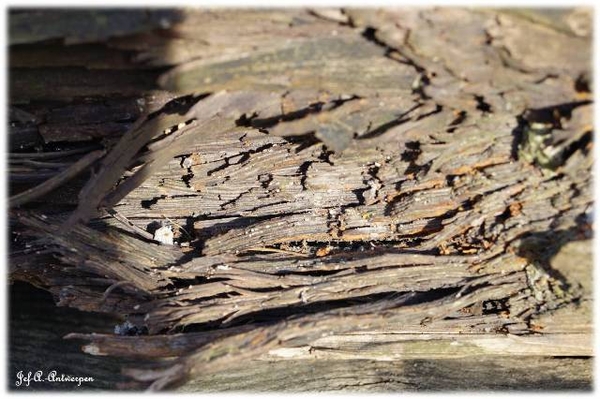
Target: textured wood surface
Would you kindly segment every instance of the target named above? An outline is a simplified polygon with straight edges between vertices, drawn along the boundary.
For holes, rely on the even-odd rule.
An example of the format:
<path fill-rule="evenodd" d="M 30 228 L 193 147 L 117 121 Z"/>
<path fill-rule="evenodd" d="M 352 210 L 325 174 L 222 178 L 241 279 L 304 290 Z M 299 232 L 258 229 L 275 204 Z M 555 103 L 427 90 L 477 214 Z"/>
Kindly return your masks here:
<path fill-rule="evenodd" d="M 530 390 L 534 391 L 575 390 L 592 390 L 593 362 L 591 358 L 489 356 L 476 356 L 457 359 L 431 359 L 427 357 L 412 360 L 390 361 L 376 361 L 364 359 L 300 359 L 259 360 L 237 366 L 222 373 L 200 376 L 179 388 L 180 392 L 270 391 L 289 392 L 332 391 L 385 392 L 422 390 L 431 391 Z M 127 360 L 113 356 L 97 357 L 80 352 L 81 340 L 63 340 L 64 335 L 74 330 L 110 333 L 120 320 L 102 315 L 78 311 L 64 307 L 55 307 L 50 296 L 23 283 L 16 283 L 10 290 L 11 309 L 9 343 L 10 347 L 8 377 L 9 389 L 14 390 L 15 374 L 21 370 L 44 370 L 55 369 L 65 374 L 93 376 L 96 382 L 84 384 L 82 388 L 69 384 L 32 384 L 27 390 L 65 390 L 78 392 L 82 390 L 115 390 L 117 383 L 127 382 L 120 374 L 121 367 L 135 365 L 135 360 Z M 573 326 L 554 316 L 549 319 L 549 328 Z M 583 314 L 570 310 L 567 314 L 581 322 Z M 147 350 L 156 350 L 151 344 Z M 578 332 L 583 328 L 575 326 Z"/>
<path fill-rule="evenodd" d="M 317 362 L 316 370 L 360 359 L 387 370 L 422 360 L 442 370 L 465 355 L 474 369 L 492 354 L 509 382 L 511 373 L 533 369 L 524 363 L 512 368 L 499 355 L 529 359 L 545 371 L 544 377 L 528 377 L 522 388 L 554 379 L 556 363 L 574 370 L 555 385 L 584 387 L 576 372 L 589 373 L 589 359 L 561 361 L 546 356 L 591 357 L 591 296 L 587 282 L 591 269 L 555 267 L 561 250 L 591 238 L 592 94 L 590 9 L 564 9 L 562 13 L 484 9 L 430 8 L 425 9 L 137 10 L 117 15 L 113 11 L 15 10 L 10 16 L 10 179 L 11 279 L 28 281 L 51 292 L 57 305 L 113 315 L 128 321 L 114 333 L 91 334 L 75 328 L 67 338 L 83 340 L 85 353 L 142 359 L 124 370 L 128 387 L 162 389 L 238 369 L 243 382 L 225 387 L 278 386 L 252 373 L 278 365 Z M 401 382 L 373 383 L 373 389 L 407 389 L 427 383 L 399 377 Z M 171 226 L 175 245 L 158 245 L 153 236 L 157 228 Z M 585 247 L 576 247 L 579 263 L 590 257 Z M 246 372 L 238 367 L 247 362 L 264 364 Z M 480 387 L 498 386 L 479 379 Z M 363 385 L 371 387 L 368 370 Z M 321 381 L 313 389 L 329 389 Z"/>

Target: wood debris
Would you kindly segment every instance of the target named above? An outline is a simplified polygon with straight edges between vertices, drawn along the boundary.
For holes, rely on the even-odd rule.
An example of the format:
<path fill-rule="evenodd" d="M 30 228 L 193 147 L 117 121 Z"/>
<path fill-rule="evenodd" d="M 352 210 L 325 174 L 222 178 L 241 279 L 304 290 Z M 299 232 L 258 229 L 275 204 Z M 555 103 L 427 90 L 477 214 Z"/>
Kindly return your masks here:
<path fill-rule="evenodd" d="M 26 35 L 20 22 L 29 11 L 11 14 L 11 137 L 23 137 L 10 149 L 11 216 L 11 277 L 45 286 L 60 305 L 121 315 L 126 322 L 112 335 L 70 333 L 69 338 L 86 339 L 84 350 L 91 354 L 145 358 L 160 362 L 125 372 L 142 386 L 157 390 L 263 356 L 301 352 L 300 357 L 327 356 L 328 351 L 377 360 L 383 355 L 359 350 L 367 334 L 376 334 L 394 352 L 414 341 L 453 333 L 458 342 L 492 354 L 507 348 L 525 354 L 535 334 L 532 317 L 573 302 L 580 294 L 548 266 L 556 247 L 581 236 L 591 226 L 583 219 L 592 203 L 591 35 L 570 19 L 556 28 L 504 10 L 447 8 L 401 9 L 180 10 L 151 13 L 130 29 L 74 35 L 58 29 Z M 585 342 L 570 350 L 567 342 L 549 340 L 554 355 L 588 355 Z M 53 37 L 71 45 L 38 43 Z M 90 174 L 67 182 L 88 166 Z M 50 21 L 59 21 L 73 11 L 65 11 Z M 38 69 L 31 70 L 31 59 L 39 60 Z M 442 342 L 438 353 L 449 353 Z"/>

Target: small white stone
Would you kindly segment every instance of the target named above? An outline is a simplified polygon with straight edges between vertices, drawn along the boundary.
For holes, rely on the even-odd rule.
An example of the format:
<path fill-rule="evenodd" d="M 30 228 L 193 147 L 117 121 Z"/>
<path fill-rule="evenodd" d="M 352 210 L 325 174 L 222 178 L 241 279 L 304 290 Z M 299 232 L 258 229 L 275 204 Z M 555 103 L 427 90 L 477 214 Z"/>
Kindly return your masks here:
<path fill-rule="evenodd" d="M 193 165 L 193 161 L 191 157 L 187 157 L 183 160 L 182 165 L 185 168 L 189 168 Z"/>
<path fill-rule="evenodd" d="M 173 232 L 171 226 L 163 226 L 155 231 L 154 236 L 154 240 L 166 245 L 173 245 Z"/>

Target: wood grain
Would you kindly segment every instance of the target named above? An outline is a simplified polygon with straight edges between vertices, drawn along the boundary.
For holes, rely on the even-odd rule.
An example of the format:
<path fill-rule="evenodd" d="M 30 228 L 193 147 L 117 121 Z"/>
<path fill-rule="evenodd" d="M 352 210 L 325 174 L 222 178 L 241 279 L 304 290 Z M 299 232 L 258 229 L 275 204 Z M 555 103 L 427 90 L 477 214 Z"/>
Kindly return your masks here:
<path fill-rule="evenodd" d="M 380 366 L 426 364 L 443 371 L 465 357 L 472 368 L 493 357 L 508 385 L 528 388 L 554 380 L 557 364 L 573 370 L 553 386 L 588 387 L 574 370 L 589 374 L 589 361 L 548 357 L 592 357 L 590 269 L 563 269 L 562 250 L 592 237 L 592 111 L 591 39 L 584 9 L 565 9 L 562 14 L 508 10 L 449 8 L 371 9 L 135 10 L 116 16 L 109 11 L 16 11 L 11 14 L 11 114 L 10 192 L 15 196 L 44 192 L 10 212 L 11 278 L 31 282 L 50 291 L 59 305 L 118 315 L 132 325 L 120 334 L 89 334 L 74 330 L 69 339 L 85 339 L 84 352 L 147 359 L 123 371 L 134 388 L 165 389 L 240 368 L 246 361 L 277 365 L 316 362 L 321 366 L 369 362 L 357 385 L 386 389 L 437 386 L 404 370 L 385 381 L 369 378 Z M 50 192 L 39 183 L 60 174 L 77 159 L 99 149 L 107 152 L 92 170 Z M 151 239 L 156 228 L 169 225 L 174 232 L 174 246 L 159 245 Z M 536 364 L 544 370 L 539 377 L 528 375 L 522 385 L 511 380 L 509 369 L 529 374 Z M 354 389 L 334 367 L 331 389 Z M 236 370 L 237 375 L 277 387 L 269 377 Z M 477 380 L 480 387 L 502 387 L 505 382 L 485 382 L 489 368 Z M 582 265 L 591 255 L 584 245 L 574 251 Z M 70 16 L 86 23 L 58 22 Z M 515 366 L 508 359 L 532 360 Z M 306 385 L 328 390 L 324 382 Z"/>

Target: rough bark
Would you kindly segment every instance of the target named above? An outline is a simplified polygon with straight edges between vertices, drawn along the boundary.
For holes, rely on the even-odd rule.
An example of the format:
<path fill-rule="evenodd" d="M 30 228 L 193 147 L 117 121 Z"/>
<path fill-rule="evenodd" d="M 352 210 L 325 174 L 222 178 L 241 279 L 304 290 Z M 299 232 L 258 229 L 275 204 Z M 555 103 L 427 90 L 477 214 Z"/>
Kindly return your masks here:
<path fill-rule="evenodd" d="M 83 350 L 90 354 L 147 357 L 148 366 L 128 369 L 126 375 L 155 390 L 272 353 L 293 357 L 326 359 L 355 358 L 396 361 L 405 359 L 508 354 L 515 356 L 591 356 L 589 329 L 544 335 L 535 320 L 546 312 L 582 301 L 582 288 L 551 267 L 550 260 L 563 243 L 591 236 L 591 31 L 584 26 L 590 11 L 570 10 L 536 19 L 529 14 L 481 9 L 434 9 L 157 11 L 141 19 L 129 30 L 103 31 L 98 37 L 93 20 L 114 17 L 89 13 L 91 28 L 24 32 L 20 22 L 30 11 L 11 13 L 11 217 L 11 278 L 36 283 L 52 292 L 58 304 L 126 317 L 122 335 L 68 335 L 88 340 Z M 158 245 L 152 234 L 163 224 L 172 226 L 174 246 Z M 99 156 L 88 176 L 74 177 Z M 55 20 L 69 17 L 69 12 L 46 11 Z"/>

